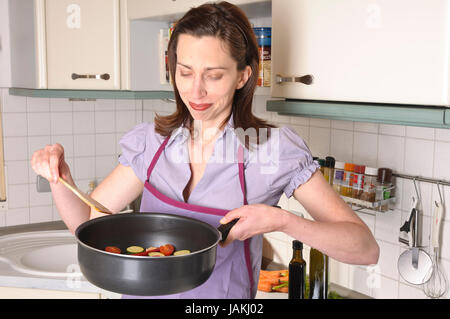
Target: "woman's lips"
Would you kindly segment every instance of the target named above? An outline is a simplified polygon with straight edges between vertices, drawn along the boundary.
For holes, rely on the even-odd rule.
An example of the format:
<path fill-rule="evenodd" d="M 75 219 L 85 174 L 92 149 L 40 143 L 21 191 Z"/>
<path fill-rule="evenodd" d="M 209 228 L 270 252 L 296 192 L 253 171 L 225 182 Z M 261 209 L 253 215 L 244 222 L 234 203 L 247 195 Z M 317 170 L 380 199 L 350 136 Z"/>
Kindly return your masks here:
<path fill-rule="evenodd" d="M 206 104 L 207 103 L 201 104 L 196 104 L 192 102 L 189 102 L 189 104 L 192 108 L 193 109 L 197 111 L 203 111 L 207 109 L 213 105 L 214 104 L 210 103 Z"/>

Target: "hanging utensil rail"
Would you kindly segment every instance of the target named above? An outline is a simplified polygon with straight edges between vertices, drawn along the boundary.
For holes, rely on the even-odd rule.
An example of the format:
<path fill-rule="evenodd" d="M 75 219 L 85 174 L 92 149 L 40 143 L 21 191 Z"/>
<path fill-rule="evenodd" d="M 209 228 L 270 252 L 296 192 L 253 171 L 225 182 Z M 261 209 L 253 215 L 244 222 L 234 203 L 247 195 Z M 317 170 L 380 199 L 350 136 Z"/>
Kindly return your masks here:
<path fill-rule="evenodd" d="M 426 178 L 418 176 L 407 175 L 405 174 L 393 173 L 392 176 L 401 178 L 406 179 L 414 180 L 424 182 L 442 185 L 446 186 L 450 186 L 450 182 L 448 181 L 441 180 L 429 178 Z"/>

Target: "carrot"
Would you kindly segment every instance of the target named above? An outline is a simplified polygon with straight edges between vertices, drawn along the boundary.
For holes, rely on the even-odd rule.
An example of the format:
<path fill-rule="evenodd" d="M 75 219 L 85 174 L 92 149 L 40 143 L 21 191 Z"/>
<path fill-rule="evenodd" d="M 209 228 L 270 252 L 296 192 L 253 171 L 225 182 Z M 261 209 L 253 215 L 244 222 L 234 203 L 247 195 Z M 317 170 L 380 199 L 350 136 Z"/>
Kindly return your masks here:
<path fill-rule="evenodd" d="M 270 292 L 272 291 L 272 287 L 273 285 L 269 282 L 265 281 L 261 281 L 261 279 L 258 284 L 258 290 L 266 292 Z"/>

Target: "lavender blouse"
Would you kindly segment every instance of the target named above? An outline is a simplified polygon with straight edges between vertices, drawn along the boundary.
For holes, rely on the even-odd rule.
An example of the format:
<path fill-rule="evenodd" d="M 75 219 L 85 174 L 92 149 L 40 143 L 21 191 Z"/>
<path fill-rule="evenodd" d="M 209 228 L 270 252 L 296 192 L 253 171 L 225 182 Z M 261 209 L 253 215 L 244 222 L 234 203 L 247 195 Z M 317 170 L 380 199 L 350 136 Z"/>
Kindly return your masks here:
<path fill-rule="evenodd" d="M 289 198 L 293 195 L 294 190 L 307 181 L 319 166 L 317 162 L 313 160 L 310 150 L 303 140 L 293 129 L 286 127 L 271 129 L 271 137 L 264 143 L 244 150 L 244 162 L 247 200 L 249 204 L 261 203 L 269 205 L 276 205 L 283 193 Z M 234 129 L 232 115 L 224 130 L 214 146 L 214 150 L 207 163 L 204 174 L 188 198 L 188 203 L 196 205 L 229 210 L 242 206 L 242 192 L 239 183 L 237 164 L 237 150 L 241 140 L 237 137 L 244 135 L 251 136 L 255 132 L 251 130 Z M 150 178 L 150 183 L 156 187 L 161 193 L 178 201 L 184 201 L 183 192 L 191 176 L 191 172 L 189 164 L 188 141 L 189 133 L 186 128 L 181 127 L 173 132 L 166 147 L 156 165 Z M 146 179 L 148 167 L 155 153 L 165 138 L 154 131 L 154 123 L 143 123 L 136 126 L 122 137 L 119 143 L 122 149 L 122 153 L 118 160 L 122 165 L 131 166 L 137 176 L 143 183 Z M 259 136 L 267 136 L 264 129 Z"/>

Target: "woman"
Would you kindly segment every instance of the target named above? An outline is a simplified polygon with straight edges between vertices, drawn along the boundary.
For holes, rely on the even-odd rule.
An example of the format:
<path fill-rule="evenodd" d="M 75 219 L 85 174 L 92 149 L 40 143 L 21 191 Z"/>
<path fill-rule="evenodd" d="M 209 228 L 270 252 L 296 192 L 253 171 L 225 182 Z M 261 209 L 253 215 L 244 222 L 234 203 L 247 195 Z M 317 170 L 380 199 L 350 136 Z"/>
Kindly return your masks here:
<path fill-rule="evenodd" d="M 114 212 L 118 212 L 143 192 L 141 211 L 158 211 L 197 218 L 215 226 L 239 218 L 224 244 L 218 248 L 216 266 L 210 278 L 201 286 L 181 294 L 165 296 L 171 298 L 254 298 L 256 291 L 262 253 L 262 233 L 281 231 L 305 243 L 342 262 L 356 264 L 376 264 L 379 256 L 379 248 L 370 231 L 357 215 L 345 204 L 324 179 L 303 140 L 289 128 L 278 129 L 255 117 L 251 111 L 258 70 L 258 51 L 255 37 L 248 19 L 240 9 L 226 2 L 216 4 L 207 4 L 192 9 L 177 23 L 169 43 L 169 68 L 172 76 L 177 108 L 174 114 L 164 117 L 156 116 L 154 124 L 144 123 L 136 126 L 121 139 L 122 153 L 119 164 L 92 193 L 93 197 Z M 56 143 L 34 153 L 31 164 L 36 173 L 50 180 L 54 200 L 61 217 L 72 232 L 82 222 L 102 215 L 92 210 L 57 181 L 58 175 L 73 183 L 69 168 L 64 159 L 64 149 Z M 284 192 L 288 197 L 294 196 L 315 220 L 310 222 L 275 206 Z"/>

